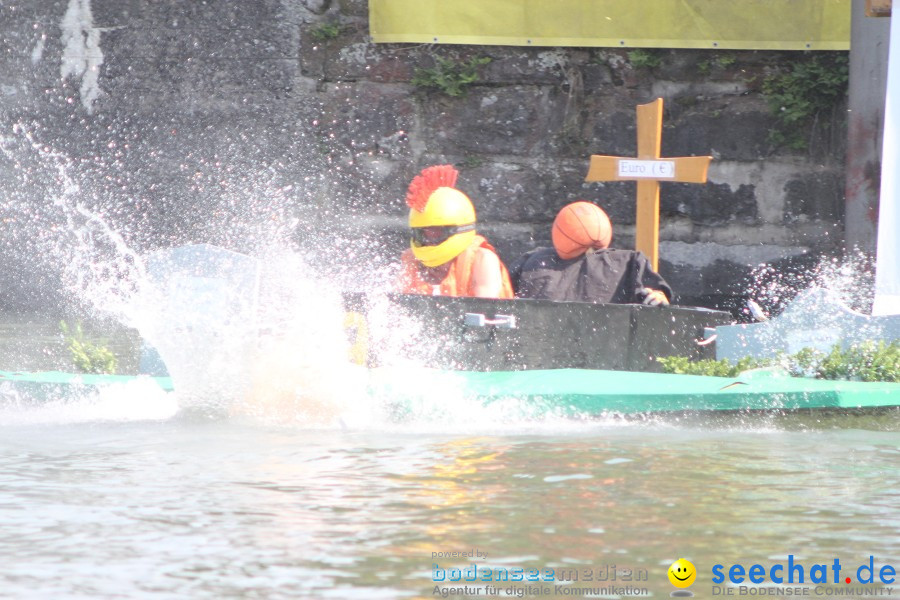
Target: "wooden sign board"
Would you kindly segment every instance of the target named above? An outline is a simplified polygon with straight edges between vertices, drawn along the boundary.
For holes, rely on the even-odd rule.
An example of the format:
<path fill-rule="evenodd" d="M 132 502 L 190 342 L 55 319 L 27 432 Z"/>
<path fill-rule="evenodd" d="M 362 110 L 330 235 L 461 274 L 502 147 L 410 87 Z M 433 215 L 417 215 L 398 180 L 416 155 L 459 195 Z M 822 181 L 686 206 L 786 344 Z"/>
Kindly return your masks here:
<path fill-rule="evenodd" d="M 676 159 L 661 159 L 657 160 L 641 159 L 633 159 L 600 155 L 591 155 L 587 181 L 636 181 L 644 179 L 693 183 L 704 183 L 707 179 L 707 173 L 710 157 L 705 156 L 695 157 L 680 157 Z"/>

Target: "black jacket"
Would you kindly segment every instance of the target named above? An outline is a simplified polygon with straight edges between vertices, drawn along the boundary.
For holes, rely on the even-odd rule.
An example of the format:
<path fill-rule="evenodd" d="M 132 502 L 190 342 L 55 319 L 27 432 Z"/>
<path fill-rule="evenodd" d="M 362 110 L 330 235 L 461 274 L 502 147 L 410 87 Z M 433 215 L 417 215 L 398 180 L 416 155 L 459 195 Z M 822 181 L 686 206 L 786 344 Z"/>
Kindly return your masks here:
<path fill-rule="evenodd" d="M 564 260 L 559 257 L 554 249 L 545 247 L 528 252 L 511 266 L 510 274 L 517 297 L 524 298 L 547 299 L 557 301 L 574 301 L 600 303 L 641 303 L 644 297 L 638 290 L 644 287 L 663 291 L 671 302 L 673 295 L 672 289 L 660 275 L 653 270 L 647 257 L 638 251 L 614 249 L 594 250 L 574 259 Z"/>

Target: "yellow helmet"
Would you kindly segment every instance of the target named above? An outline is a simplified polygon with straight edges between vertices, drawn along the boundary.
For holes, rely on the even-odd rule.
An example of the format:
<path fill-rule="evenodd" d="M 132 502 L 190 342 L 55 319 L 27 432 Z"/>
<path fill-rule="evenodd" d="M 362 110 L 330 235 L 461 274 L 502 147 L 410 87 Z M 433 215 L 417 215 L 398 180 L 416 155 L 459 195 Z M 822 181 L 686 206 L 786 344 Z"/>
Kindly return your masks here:
<path fill-rule="evenodd" d="M 451 165 L 440 165 L 424 169 L 410 185 L 406 200 L 411 209 L 409 213 L 409 226 L 411 230 L 410 246 L 415 257 L 427 267 L 435 267 L 451 261 L 468 248 L 476 234 L 475 228 L 476 218 L 474 207 L 466 195 L 453 187 L 458 173 Z"/>

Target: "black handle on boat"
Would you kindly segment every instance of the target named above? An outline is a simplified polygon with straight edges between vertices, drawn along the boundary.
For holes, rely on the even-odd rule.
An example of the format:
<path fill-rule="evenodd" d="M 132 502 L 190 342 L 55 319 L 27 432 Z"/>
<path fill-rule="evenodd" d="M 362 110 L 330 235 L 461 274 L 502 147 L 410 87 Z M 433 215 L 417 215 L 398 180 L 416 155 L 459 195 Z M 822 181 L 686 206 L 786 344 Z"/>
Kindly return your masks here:
<path fill-rule="evenodd" d="M 499 328 L 512 329 L 517 328 L 516 317 L 513 315 L 496 314 L 492 320 L 488 318 L 483 313 L 465 313 L 464 318 L 464 325 L 468 327 L 486 327 L 491 326 Z"/>

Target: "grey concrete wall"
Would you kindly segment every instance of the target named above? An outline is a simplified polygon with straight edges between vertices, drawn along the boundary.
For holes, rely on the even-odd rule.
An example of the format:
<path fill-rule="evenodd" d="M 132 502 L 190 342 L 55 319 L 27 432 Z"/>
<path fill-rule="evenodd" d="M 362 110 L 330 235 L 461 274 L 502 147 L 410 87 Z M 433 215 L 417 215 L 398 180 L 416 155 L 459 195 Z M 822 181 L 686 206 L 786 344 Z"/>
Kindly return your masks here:
<path fill-rule="evenodd" d="M 6 0 L 0 7 L 0 188 L 5 200 L 0 303 L 48 302 L 59 284 L 52 262 L 44 256 L 49 231 L 73 227 L 63 206 L 75 199 L 107 219 L 137 252 L 185 242 L 211 242 L 249 253 L 283 231 L 323 265 L 388 266 L 405 244 L 404 186 L 422 166 L 448 161 L 461 168 L 459 187 L 474 199 L 484 231 L 509 261 L 536 244 L 549 244 L 549 225 L 557 209 L 575 199 L 589 199 L 604 206 L 615 224 L 614 246 L 629 247 L 633 244 L 634 183 L 584 184 L 590 153 L 632 155 L 636 149 L 634 107 L 657 97 L 666 99 L 663 155 L 713 154 L 709 185 L 664 184 L 662 194 L 661 271 L 684 297 L 722 306 L 746 292 L 749 274 L 759 263 L 797 260 L 804 264 L 839 251 L 843 243 L 845 106 L 837 106 L 809 132 L 811 150 L 796 153 L 773 147 L 767 135 L 774 122 L 760 90 L 765 74 L 798 54 L 771 52 L 658 51 L 659 67 L 635 67 L 626 49 L 374 45 L 367 34 L 367 3 L 363 0 L 206 0 Z M 417 69 L 432 66 L 437 56 L 460 61 L 489 56 L 466 96 L 452 97 L 411 85 Z M 339 35 L 323 40 L 323 24 L 337 24 Z"/>

